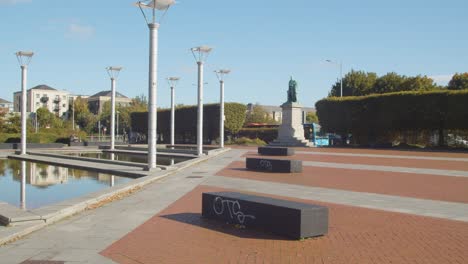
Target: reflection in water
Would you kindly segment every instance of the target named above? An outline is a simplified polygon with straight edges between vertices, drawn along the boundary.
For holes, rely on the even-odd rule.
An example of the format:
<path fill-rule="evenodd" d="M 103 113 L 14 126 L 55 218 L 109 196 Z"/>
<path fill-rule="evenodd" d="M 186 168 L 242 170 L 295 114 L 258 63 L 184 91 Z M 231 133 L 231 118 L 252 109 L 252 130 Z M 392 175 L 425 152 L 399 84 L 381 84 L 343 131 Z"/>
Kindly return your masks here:
<path fill-rule="evenodd" d="M 20 200 L 20 208 L 24 210 L 25 208 L 26 210 L 26 161 L 21 161 L 21 181 Z"/>
<path fill-rule="evenodd" d="M 88 193 L 98 191 L 104 188 L 112 187 L 130 181 L 130 178 L 120 177 L 96 172 L 80 170 L 69 168 L 9 159 L 0 160 L 0 168 L 2 168 L 0 176 L 0 202 L 6 202 L 24 209 L 32 209 L 59 202 L 84 195 Z M 29 201 L 26 204 L 26 195 Z"/>
<path fill-rule="evenodd" d="M 112 153 L 106 152 L 102 153 L 98 152 L 84 152 L 80 153 L 69 153 L 64 155 L 76 156 L 90 158 L 104 159 L 109 160 L 124 161 L 140 163 L 147 163 L 147 155 L 138 154 L 130 153 Z M 192 158 L 182 157 L 171 157 L 159 155 L 157 157 L 157 165 L 173 165 L 185 161 L 189 160 Z"/>

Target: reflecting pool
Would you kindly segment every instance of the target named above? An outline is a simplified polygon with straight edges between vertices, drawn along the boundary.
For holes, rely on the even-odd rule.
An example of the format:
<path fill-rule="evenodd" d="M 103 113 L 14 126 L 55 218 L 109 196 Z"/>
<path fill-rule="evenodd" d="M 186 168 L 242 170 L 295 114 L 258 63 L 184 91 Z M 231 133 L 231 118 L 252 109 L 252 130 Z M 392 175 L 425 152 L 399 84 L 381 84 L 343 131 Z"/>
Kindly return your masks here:
<path fill-rule="evenodd" d="M 139 163 L 147 163 L 147 155 L 143 154 L 120 153 L 116 153 L 102 152 L 104 153 L 96 152 L 83 152 L 81 153 L 66 153 L 65 155 L 77 156 L 82 157 L 101 159 L 111 160 L 124 161 Z M 173 165 L 185 161 L 189 160 L 192 158 L 180 157 L 173 157 L 157 155 L 157 162 L 156 160 L 157 165 Z"/>
<path fill-rule="evenodd" d="M 8 159 L 0 159 L 0 202 L 5 202 L 23 209 L 33 209 L 57 203 L 65 200 L 82 196 L 100 190 L 131 181 L 133 179 L 115 176 L 107 174 L 64 167 L 31 162 Z"/>

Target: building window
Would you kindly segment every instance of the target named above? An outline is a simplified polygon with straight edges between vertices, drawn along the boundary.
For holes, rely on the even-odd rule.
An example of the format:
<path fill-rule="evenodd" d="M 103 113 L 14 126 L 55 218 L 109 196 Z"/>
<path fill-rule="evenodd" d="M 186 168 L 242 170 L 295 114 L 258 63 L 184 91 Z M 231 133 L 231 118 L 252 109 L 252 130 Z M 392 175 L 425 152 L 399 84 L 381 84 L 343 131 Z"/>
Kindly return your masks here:
<path fill-rule="evenodd" d="M 40 94 L 36 94 L 36 98 L 40 98 Z"/>

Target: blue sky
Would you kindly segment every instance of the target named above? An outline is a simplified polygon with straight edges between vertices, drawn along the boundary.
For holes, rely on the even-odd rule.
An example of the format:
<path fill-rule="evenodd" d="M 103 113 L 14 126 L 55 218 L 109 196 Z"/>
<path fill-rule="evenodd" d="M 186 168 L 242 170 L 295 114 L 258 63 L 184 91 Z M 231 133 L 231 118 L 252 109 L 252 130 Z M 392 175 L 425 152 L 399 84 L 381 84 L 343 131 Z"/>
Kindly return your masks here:
<path fill-rule="evenodd" d="M 196 104 L 196 64 L 189 48 L 200 45 L 210 45 L 215 49 L 208 59 L 205 70 L 205 102 L 217 102 L 219 98 L 219 85 L 213 71 L 222 66 L 233 70 L 226 82 L 226 101 L 251 102 L 278 106 L 285 101 L 289 77 L 293 76 L 299 83 L 299 101 L 306 106 L 313 106 L 316 101 L 326 96 L 331 86 L 339 76 L 339 67 L 326 63 L 325 59 L 342 60 L 344 72 L 354 69 L 375 72 L 380 75 L 393 71 L 402 74 L 435 76 L 440 84 L 445 84 L 452 73 L 468 71 L 468 15 L 468 2 L 461 0 L 436 1 L 432 0 L 355 1 L 335 0 L 320 1 L 308 0 L 271 1 L 180 0 L 165 16 L 159 32 L 159 69 L 158 106 L 169 107 L 170 95 L 165 77 L 178 75 L 181 79 L 176 91 L 176 103 Z M 60 0 L 0 0 L 0 98 L 12 100 L 13 92 L 20 90 L 20 71 L 14 53 L 19 50 L 32 50 L 36 53 L 30 66 L 28 87 L 45 84 L 77 94 L 91 95 L 100 91 L 110 89 L 110 81 L 105 71 L 105 66 L 120 65 L 124 67 L 117 84 L 118 91 L 130 97 L 147 93 L 148 45 L 148 30 L 140 11 L 132 6 L 133 0 L 68 1 Z"/>

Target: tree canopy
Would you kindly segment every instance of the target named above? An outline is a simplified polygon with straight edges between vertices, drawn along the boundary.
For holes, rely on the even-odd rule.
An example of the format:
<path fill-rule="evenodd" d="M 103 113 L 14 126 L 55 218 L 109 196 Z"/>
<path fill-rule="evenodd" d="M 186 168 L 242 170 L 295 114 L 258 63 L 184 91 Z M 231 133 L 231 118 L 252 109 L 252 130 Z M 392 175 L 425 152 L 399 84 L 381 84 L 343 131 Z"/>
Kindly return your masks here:
<path fill-rule="evenodd" d="M 450 90 L 459 90 L 468 89 L 468 72 L 464 72 L 466 73 L 457 73 L 454 75 L 449 83 L 447 88 Z"/>
<path fill-rule="evenodd" d="M 419 76 L 409 77 L 392 72 L 386 74 L 382 76 L 378 77 L 376 73 L 371 72 L 357 71 L 352 70 L 351 72 L 347 73 L 343 79 L 343 96 L 363 96 L 373 94 L 381 94 L 404 91 L 428 91 L 435 90 L 439 88 L 430 77 L 418 75 Z M 332 97 L 340 97 L 340 81 L 337 81 L 332 87 L 329 96 Z"/>

